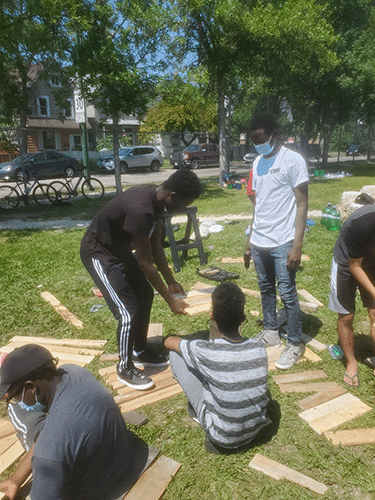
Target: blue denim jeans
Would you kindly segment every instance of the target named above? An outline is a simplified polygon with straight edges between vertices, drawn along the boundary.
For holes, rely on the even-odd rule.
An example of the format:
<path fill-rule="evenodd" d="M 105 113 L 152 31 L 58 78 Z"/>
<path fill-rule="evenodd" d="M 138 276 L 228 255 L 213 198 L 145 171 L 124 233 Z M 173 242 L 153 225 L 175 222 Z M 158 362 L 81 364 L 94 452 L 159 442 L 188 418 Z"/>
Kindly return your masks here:
<path fill-rule="evenodd" d="M 292 241 L 274 248 L 261 248 L 251 245 L 251 253 L 257 274 L 261 296 L 265 330 L 277 330 L 276 307 L 276 280 L 279 293 L 284 305 L 286 314 L 288 343 L 299 345 L 301 341 L 302 325 L 299 303 L 295 283 L 296 270 L 288 270 L 287 265 L 287 257 L 293 243 Z"/>

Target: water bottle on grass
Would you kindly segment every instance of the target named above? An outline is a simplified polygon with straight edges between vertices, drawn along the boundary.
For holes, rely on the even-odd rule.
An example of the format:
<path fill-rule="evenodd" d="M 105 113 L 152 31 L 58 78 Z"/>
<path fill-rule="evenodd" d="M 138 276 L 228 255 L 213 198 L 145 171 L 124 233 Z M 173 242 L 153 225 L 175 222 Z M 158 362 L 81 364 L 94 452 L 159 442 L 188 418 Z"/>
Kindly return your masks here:
<path fill-rule="evenodd" d="M 326 227 L 327 227 L 328 220 L 328 216 L 330 213 L 332 209 L 331 202 L 329 202 L 326 207 L 322 210 L 321 224 Z"/>
<path fill-rule="evenodd" d="M 329 345 L 328 344 L 327 349 L 330 355 L 333 359 L 339 360 L 343 358 L 344 354 L 340 346 L 336 344 L 332 344 L 334 345 Z"/>
<path fill-rule="evenodd" d="M 340 213 L 337 209 L 334 205 L 331 211 L 330 216 L 328 220 L 327 229 L 331 231 L 339 231 L 341 226 L 340 219 Z"/>

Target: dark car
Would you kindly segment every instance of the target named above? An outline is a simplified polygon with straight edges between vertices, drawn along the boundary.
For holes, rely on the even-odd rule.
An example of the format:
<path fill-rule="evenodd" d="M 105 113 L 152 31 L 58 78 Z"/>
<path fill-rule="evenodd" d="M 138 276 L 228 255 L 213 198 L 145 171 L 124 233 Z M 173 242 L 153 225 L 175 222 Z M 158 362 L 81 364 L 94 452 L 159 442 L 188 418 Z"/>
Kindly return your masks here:
<path fill-rule="evenodd" d="M 200 168 L 202 166 L 219 166 L 219 150 L 217 144 L 207 143 L 202 144 L 192 144 L 185 148 L 182 152 L 182 167 L 188 167 L 194 169 Z M 171 155 L 170 160 L 171 165 L 175 168 L 178 168 L 179 164 L 179 154 L 178 150 L 175 150 L 175 153 Z"/>
<path fill-rule="evenodd" d="M 346 156 L 354 156 L 365 155 L 367 154 L 367 150 L 365 146 L 363 145 L 351 145 L 346 151 Z"/>
<path fill-rule="evenodd" d="M 148 168 L 154 172 L 158 172 L 163 164 L 163 156 L 159 149 L 151 145 L 144 146 L 133 146 L 119 149 L 120 168 L 122 173 L 126 173 L 129 169 Z M 115 169 L 114 162 L 113 152 L 107 156 L 98 161 L 99 168 L 111 171 Z"/>
<path fill-rule="evenodd" d="M 77 159 L 56 151 L 48 151 L 46 152 L 28 153 L 20 156 L 11 161 L 0 164 L 0 179 L 5 180 L 15 180 L 19 181 L 31 179 L 36 175 L 38 179 L 60 177 L 73 177 L 78 171 L 82 170 L 82 166 Z"/>

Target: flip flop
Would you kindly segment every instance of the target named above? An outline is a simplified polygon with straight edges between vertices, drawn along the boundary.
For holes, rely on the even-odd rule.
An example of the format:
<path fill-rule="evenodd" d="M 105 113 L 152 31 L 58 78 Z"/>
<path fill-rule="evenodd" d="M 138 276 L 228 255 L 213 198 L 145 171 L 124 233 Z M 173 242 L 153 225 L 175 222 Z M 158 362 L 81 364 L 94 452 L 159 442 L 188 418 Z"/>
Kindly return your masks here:
<path fill-rule="evenodd" d="M 350 376 L 346 373 L 344 375 L 344 382 L 347 386 L 352 387 L 358 387 L 360 386 L 360 382 L 358 374 L 358 372 L 356 372 L 352 377 Z M 352 382 L 352 383 L 348 383 L 345 379 L 345 377 Z M 354 383 L 355 381 L 358 383 Z"/>

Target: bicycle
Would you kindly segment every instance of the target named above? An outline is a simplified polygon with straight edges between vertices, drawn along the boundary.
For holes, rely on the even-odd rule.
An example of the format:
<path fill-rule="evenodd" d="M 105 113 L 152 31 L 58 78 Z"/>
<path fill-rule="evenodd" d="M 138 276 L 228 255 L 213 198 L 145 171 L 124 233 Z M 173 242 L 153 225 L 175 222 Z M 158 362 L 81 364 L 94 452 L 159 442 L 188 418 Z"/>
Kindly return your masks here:
<path fill-rule="evenodd" d="M 30 195 L 31 194 L 35 202 L 39 205 L 53 204 L 57 202 L 58 196 L 56 189 L 47 184 L 40 183 L 35 172 L 34 179 L 31 183 L 27 181 L 21 182 L 17 182 L 15 187 L 10 185 L 0 185 L 0 208 L 7 210 L 15 209 L 21 201 L 26 205 L 28 204 Z"/>
<path fill-rule="evenodd" d="M 100 180 L 96 178 L 85 178 L 85 174 L 83 171 L 78 177 L 76 182 L 74 185 L 74 178 L 66 179 L 66 182 L 60 181 L 55 181 L 50 184 L 47 189 L 47 193 L 49 196 L 49 189 L 57 191 L 57 202 L 67 200 L 71 197 L 77 197 L 79 194 L 78 190 L 82 181 L 81 191 L 84 197 L 89 200 L 102 198 L 104 194 L 104 186 Z M 54 196 L 53 191 L 51 194 L 52 200 Z"/>

